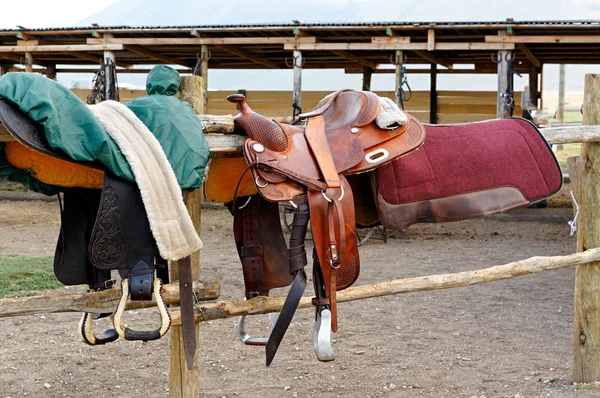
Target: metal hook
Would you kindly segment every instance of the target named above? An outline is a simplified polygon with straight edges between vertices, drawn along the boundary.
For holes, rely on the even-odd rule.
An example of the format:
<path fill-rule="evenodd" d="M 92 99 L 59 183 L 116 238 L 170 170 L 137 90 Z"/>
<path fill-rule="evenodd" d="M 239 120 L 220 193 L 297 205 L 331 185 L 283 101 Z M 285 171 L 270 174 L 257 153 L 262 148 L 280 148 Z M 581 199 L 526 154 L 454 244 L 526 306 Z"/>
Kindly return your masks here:
<path fill-rule="evenodd" d="M 210 50 L 209 50 L 205 53 L 199 53 L 197 57 L 202 61 L 207 61 L 207 62 L 212 58 L 212 54 Z M 207 54 L 206 59 L 204 54 Z"/>
<path fill-rule="evenodd" d="M 288 68 L 291 68 L 296 67 L 300 68 L 304 66 L 306 61 L 306 58 L 302 58 L 302 60 L 301 64 L 298 64 L 298 58 L 300 58 L 300 56 L 294 56 L 293 58 L 293 62 L 291 65 L 288 61 L 288 57 L 285 58 L 285 63 Z"/>
<path fill-rule="evenodd" d="M 252 196 L 249 196 L 247 200 L 242 206 L 238 207 L 239 211 L 240 210 L 246 207 L 250 202 L 252 198 Z"/>
<path fill-rule="evenodd" d="M 407 56 L 404 52 L 403 54 L 402 61 L 400 61 L 398 55 L 396 54 L 392 54 L 389 56 L 390 62 L 390 64 L 396 65 L 400 65 L 408 63 L 407 62 L 408 57 Z"/>

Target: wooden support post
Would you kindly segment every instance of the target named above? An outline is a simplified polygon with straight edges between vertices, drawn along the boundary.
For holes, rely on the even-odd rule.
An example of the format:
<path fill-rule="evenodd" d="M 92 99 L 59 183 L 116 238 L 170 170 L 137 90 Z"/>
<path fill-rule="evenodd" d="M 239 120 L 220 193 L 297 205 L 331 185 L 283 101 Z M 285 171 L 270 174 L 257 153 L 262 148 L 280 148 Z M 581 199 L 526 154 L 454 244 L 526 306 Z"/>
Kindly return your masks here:
<path fill-rule="evenodd" d="M 529 89 L 531 105 L 537 109 L 539 105 L 538 103 L 539 95 L 539 91 L 538 76 L 540 72 L 540 68 L 539 68 L 534 65 L 529 66 Z"/>
<path fill-rule="evenodd" d="M 403 50 L 396 50 L 395 57 L 395 64 L 396 68 L 395 73 L 395 99 L 398 106 L 402 108 L 402 101 L 401 86 L 403 78 Z"/>
<path fill-rule="evenodd" d="M 437 64 L 431 62 L 430 85 L 430 124 L 437 124 Z"/>
<path fill-rule="evenodd" d="M 172 326 L 170 345 L 170 361 L 169 386 L 170 397 L 179 398 L 198 397 L 200 393 L 198 359 L 198 351 L 195 356 L 192 369 L 188 370 L 184 350 L 181 326 Z M 204 102 L 203 78 L 199 76 L 184 76 L 182 80 L 180 91 L 183 100 L 189 102 L 197 115 L 205 113 Z M 198 234 L 200 233 L 201 210 L 201 189 L 197 189 L 188 196 L 186 205 Z M 192 272 L 193 280 L 198 280 L 200 273 L 200 252 L 196 252 L 191 256 Z M 177 280 L 179 276 L 177 263 L 175 261 L 171 266 L 171 280 Z M 196 334 L 199 342 L 199 325 L 195 324 Z"/>
<path fill-rule="evenodd" d="M 113 73 L 113 68 L 110 66 L 115 64 L 116 59 L 114 51 L 104 51 L 103 61 L 106 66 L 105 73 L 105 94 L 107 100 L 117 100 L 116 95 L 113 93 L 118 93 L 118 89 L 115 85 L 115 77 Z"/>
<path fill-rule="evenodd" d="M 498 51 L 498 80 L 497 113 L 497 118 L 501 119 L 510 117 L 511 113 L 506 103 L 514 100 L 512 81 L 512 72 L 509 64 L 513 56 L 512 51 Z"/>
<path fill-rule="evenodd" d="M 25 55 L 26 68 L 26 72 L 30 72 L 29 73 L 33 72 L 33 60 L 32 55 L 30 52 L 26 52 Z"/>
<path fill-rule="evenodd" d="M 577 266 L 576 270 L 574 302 L 574 348 L 573 381 L 577 383 L 589 383 L 600 380 L 600 262 Z M 579 200 L 580 212 L 577 222 L 577 251 L 580 252 L 600 247 L 600 230 L 598 226 L 600 219 L 600 143 L 585 143 L 581 145 Z M 585 78 L 583 110 L 583 125 L 600 125 L 600 75 L 594 74 L 586 74 Z"/>
<path fill-rule="evenodd" d="M 362 90 L 365 91 L 371 91 L 371 83 L 373 71 L 373 68 L 368 67 L 364 67 L 363 70 L 363 75 Z"/>
<path fill-rule="evenodd" d="M 0 76 L 1 76 L 7 73 L 7 68 L 5 67 L 0 67 Z"/>
<path fill-rule="evenodd" d="M 566 68 L 566 64 L 560 64 L 559 69 L 559 76 L 558 101 L 557 118 L 560 124 L 564 123 L 565 101 L 565 88 Z"/>
<path fill-rule="evenodd" d="M 56 64 L 50 64 L 46 65 L 46 77 L 50 79 L 55 80 L 57 79 L 56 72 Z"/>
<path fill-rule="evenodd" d="M 201 56 L 200 75 L 203 79 L 204 103 L 204 112 L 206 112 L 208 108 L 207 104 L 208 102 L 208 96 L 207 92 L 208 86 L 208 62 L 210 57 L 210 53 L 208 49 L 208 45 L 201 45 Z"/>
<path fill-rule="evenodd" d="M 539 91 L 538 89 L 539 95 L 539 103 L 540 109 L 544 110 L 544 101 L 543 97 L 544 83 L 544 66 L 545 65 L 541 64 L 540 69 L 540 76 Z"/>
<path fill-rule="evenodd" d="M 293 55 L 293 115 L 294 119 L 298 114 L 302 113 L 302 53 L 298 50 L 294 50 Z"/>

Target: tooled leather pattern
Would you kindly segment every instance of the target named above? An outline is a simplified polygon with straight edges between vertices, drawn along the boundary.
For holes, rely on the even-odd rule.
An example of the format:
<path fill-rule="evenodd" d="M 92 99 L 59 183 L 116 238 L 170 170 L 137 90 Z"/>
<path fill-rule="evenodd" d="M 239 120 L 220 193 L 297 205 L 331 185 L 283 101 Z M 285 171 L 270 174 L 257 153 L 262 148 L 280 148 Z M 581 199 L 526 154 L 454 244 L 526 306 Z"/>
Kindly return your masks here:
<path fill-rule="evenodd" d="M 336 277 L 337 281 L 336 286 L 336 290 L 342 290 L 350 286 L 355 282 L 358 277 L 359 271 L 358 266 L 357 268 L 356 258 L 353 258 L 350 263 L 347 267 L 341 268 L 336 271 L 337 273 Z"/>
<path fill-rule="evenodd" d="M 340 168 L 336 161 L 336 168 L 339 170 L 346 170 L 354 166 L 359 163 L 362 159 L 364 152 L 358 140 L 354 139 L 345 159 L 343 163 Z"/>
<path fill-rule="evenodd" d="M 278 124 L 263 116 L 253 112 L 236 117 L 234 120 L 236 125 L 243 129 L 248 135 L 252 139 L 259 142 L 272 151 L 281 152 L 285 151 L 288 147 L 288 140 L 287 136 Z"/>
<path fill-rule="evenodd" d="M 115 269 L 123 266 L 126 254 L 125 244 L 120 230 L 119 221 L 120 213 L 118 196 L 117 198 L 112 187 L 107 187 L 102 198 L 101 208 L 100 213 L 96 222 L 95 232 L 90 243 L 90 248 L 89 255 L 91 263 L 98 268 L 103 269 Z"/>
<path fill-rule="evenodd" d="M 418 123 L 411 117 L 409 117 L 408 124 L 406 131 L 407 137 L 407 144 L 410 148 L 418 144 L 420 140 L 422 135 L 421 133 L 424 128 L 423 124 Z"/>
<path fill-rule="evenodd" d="M 364 111 L 359 114 L 355 122 L 355 126 L 361 127 L 374 121 L 378 114 L 380 110 L 380 101 L 379 97 L 375 94 L 371 92 L 366 92 L 364 91 L 360 93 L 365 96 L 366 100 L 366 105 Z"/>

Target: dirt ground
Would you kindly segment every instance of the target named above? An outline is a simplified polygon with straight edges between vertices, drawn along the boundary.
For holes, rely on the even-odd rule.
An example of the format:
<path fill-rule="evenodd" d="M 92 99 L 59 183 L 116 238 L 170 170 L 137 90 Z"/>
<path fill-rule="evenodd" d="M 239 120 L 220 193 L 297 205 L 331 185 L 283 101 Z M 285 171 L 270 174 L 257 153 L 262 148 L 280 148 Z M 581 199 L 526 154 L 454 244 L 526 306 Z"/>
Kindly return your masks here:
<path fill-rule="evenodd" d="M 318 363 L 312 349 L 313 311 L 299 310 L 270 369 L 264 366 L 264 349 L 244 346 L 237 339 L 235 318 L 201 324 L 200 375 L 202 397 L 514 397 L 599 397 L 600 390 L 576 390 L 571 382 L 574 269 L 564 269 L 471 287 L 401 295 L 340 304 L 340 330 L 334 337 L 335 363 Z M 0 320 L 0 397 L 168 397 L 168 338 L 148 343 L 118 341 L 103 347 L 89 347 L 78 340 L 75 333 L 79 314 L 43 314 Z M 575 251 L 575 238 L 570 236 L 567 222 L 572 210 L 564 209 L 528 209 L 506 215 L 449 224 L 415 226 L 394 235 L 387 244 L 372 238 L 360 248 L 362 271 L 357 284 L 368 284 L 397 278 L 472 270 L 539 255 L 564 255 Z M 0 201 L 0 255 L 14 254 L 52 256 L 59 226 L 58 203 L 34 201 Z M 242 275 L 233 242 L 230 216 L 226 211 L 206 209 L 202 216 L 202 279 L 222 281 L 222 299 L 243 297 Z M 250 318 L 246 326 L 256 334 L 268 334 L 266 316 Z M 128 314 L 131 324 L 156 315 L 151 309 Z"/>

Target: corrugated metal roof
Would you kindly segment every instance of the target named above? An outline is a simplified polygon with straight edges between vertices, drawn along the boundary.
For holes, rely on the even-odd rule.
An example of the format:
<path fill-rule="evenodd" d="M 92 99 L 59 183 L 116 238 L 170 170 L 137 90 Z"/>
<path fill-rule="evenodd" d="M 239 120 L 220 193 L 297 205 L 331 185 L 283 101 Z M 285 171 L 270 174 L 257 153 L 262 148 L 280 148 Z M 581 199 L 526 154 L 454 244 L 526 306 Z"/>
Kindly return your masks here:
<path fill-rule="evenodd" d="M 375 21 L 371 22 L 367 21 L 345 22 L 307 22 L 295 23 L 291 22 L 271 23 L 233 24 L 205 25 L 178 25 L 156 26 L 82 26 L 60 27 L 36 28 L 29 29 L 25 27 L 26 31 L 59 31 L 82 30 L 108 29 L 115 30 L 140 29 L 208 29 L 224 29 L 229 28 L 233 29 L 248 28 L 275 28 L 279 27 L 283 28 L 298 27 L 336 27 L 387 26 L 448 26 L 450 27 L 455 25 L 477 27 L 486 27 L 495 26 L 502 27 L 510 25 L 542 25 L 579 26 L 600 25 L 600 20 L 587 20 L 541 20 L 519 21 L 508 20 L 502 21 Z M 0 32 L 9 32 L 18 31 L 21 29 L 2 29 Z"/>

